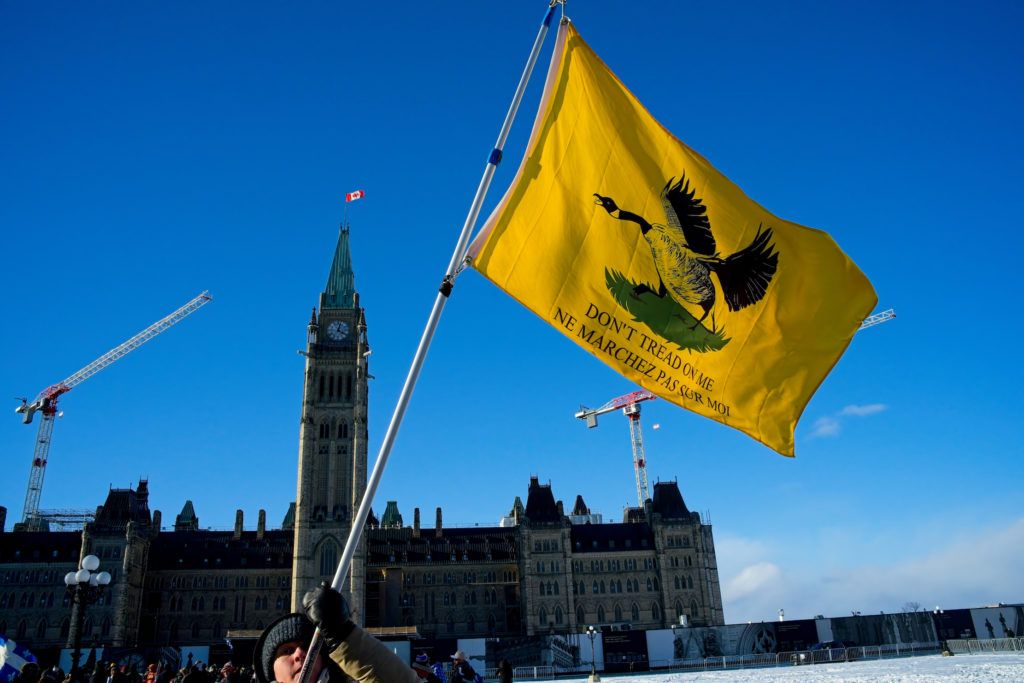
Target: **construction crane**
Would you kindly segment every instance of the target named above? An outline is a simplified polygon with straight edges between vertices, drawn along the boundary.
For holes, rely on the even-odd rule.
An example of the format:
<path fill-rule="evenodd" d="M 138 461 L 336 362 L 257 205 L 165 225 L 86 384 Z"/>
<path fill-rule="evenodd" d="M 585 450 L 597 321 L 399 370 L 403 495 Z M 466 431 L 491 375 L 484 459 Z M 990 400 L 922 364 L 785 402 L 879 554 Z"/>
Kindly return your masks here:
<path fill-rule="evenodd" d="M 870 316 L 863 321 L 858 329 L 858 331 L 886 322 L 895 318 L 896 316 L 894 309 L 888 309 L 886 310 Z"/>
<path fill-rule="evenodd" d="M 649 495 L 646 465 L 646 458 L 640 422 L 640 402 L 656 399 L 656 395 L 646 390 L 640 390 L 613 399 L 596 409 L 590 409 L 584 406 L 575 414 L 576 418 L 585 420 L 588 428 L 596 428 L 598 416 L 620 409 L 629 421 L 633 460 L 638 500 L 638 504 L 642 508 Z M 879 313 L 871 315 L 863 321 L 858 330 L 862 330 L 894 319 L 896 315 L 893 309 L 888 309 Z"/>
<path fill-rule="evenodd" d="M 613 399 L 598 408 L 592 409 L 581 406 L 580 410 L 575 414 L 576 418 L 585 420 L 588 428 L 596 428 L 598 416 L 620 409 L 629 421 L 638 503 L 641 508 L 649 497 L 646 463 L 646 458 L 640 422 L 640 402 L 656 399 L 656 395 L 646 390 L 639 390 Z"/>
<path fill-rule="evenodd" d="M 62 415 L 58 410 L 58 400 L 65 393 L 176 324 L 213 299 L 207 290 L 203 292 L 178 309 L 98 358 L 64 380 L 42 390 L 31 403 L 25 398 L 21 399 L 22 403 L 16 408 L 16 412 L 23 415 L 23 423 L 30 424 L 37 411 L 42 415 L 38 429 L 23 512 L 23 522 L 30 528 L 34 528 L 39 510 L 39 504 L 48 457 L 55 417 Z"/>

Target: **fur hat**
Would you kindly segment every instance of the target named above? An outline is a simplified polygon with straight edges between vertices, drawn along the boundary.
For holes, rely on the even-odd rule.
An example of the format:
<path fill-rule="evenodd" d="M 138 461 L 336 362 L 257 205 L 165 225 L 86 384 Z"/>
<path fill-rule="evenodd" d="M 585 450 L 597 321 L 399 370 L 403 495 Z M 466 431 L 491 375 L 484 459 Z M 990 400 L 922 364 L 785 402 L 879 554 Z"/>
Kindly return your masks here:
<path fill-rule="evenodd" d="M 297 642 L 307 647 L 315 630 L 313 624 L 306 615 L 299 613 L 292 613 L 280 618 L 268 626 L 260 636 L 254 649 L 253 662 L 258 680 L 262 683 L 269 683 L 275 680 L 273 669 L 274 654 L 281 645 L 290 642 Z"/>

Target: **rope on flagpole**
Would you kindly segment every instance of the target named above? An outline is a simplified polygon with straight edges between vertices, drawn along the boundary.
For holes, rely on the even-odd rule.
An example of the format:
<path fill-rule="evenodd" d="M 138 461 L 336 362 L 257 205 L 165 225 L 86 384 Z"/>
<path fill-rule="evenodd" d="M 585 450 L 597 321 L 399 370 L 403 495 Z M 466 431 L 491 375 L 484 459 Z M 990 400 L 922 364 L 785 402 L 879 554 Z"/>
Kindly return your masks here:
<path fill-rule="evenodd" d="M 549 28 L 554 10 L 561 0 L 550 0 L 548 8 L 535 40 L 522 75 L 477 189 L 428 319 L 369 479 L 331 585 L 336 590 L 340 590 L 347 574 L 363 533 L 370 508 L 400 426 L 445 305 L 452 291 L 459 267 L 465 257 L 471 235 L 497 166 L 500 162 L 503 149 Z M 318 628 L 314 633 L 297 683 L 308 683 L 313 661 L 317 659 L 322 641 Z"/>

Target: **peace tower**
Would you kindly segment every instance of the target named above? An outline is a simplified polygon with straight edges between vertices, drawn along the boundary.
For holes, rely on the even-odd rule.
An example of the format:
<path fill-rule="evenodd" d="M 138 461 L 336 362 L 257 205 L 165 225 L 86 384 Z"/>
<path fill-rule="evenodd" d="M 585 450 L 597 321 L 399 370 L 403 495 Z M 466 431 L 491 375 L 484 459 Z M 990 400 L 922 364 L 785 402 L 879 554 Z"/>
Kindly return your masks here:
<path fill-rule="evenodd" d="M 308 328 L 303 398 L 300 426 L 297 489 L 294 522 L 294 544 L 291 609 L 300 611 L 302 595 L 321 582 L 332 580 L 366 486 L 367 466 L 367 363 L 368 349 L 365 316 L 355 289 L 347 227 L 342 227 L 325 288 L 320 296 L 319 311 L 314 307 Z M 355 617 L 362 621 L 365 584 L 365 542 L 356 552 L 344 591 Z"/>

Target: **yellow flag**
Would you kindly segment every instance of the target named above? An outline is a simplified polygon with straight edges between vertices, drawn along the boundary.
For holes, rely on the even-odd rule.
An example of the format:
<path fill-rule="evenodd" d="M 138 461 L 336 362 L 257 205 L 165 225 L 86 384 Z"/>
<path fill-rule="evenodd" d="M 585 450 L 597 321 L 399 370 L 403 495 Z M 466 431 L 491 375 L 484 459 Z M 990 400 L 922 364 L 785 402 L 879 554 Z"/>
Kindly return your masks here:
<path fill-rule="evenodd" d="M 784 455 L 794 455 L 794 427 L 810 397 L 830 371 L 877 300 L 870 282 L 826 233 L 779 219 L 745 195 L 738 187 L 659 124 L 590 49 L 571 25 L 562 25 L 528 150 L 510 188 L 470 247 L 471 263 L 478 271 L 561 332 L 631 380 L 667 400 L 742 431 Z"/>

